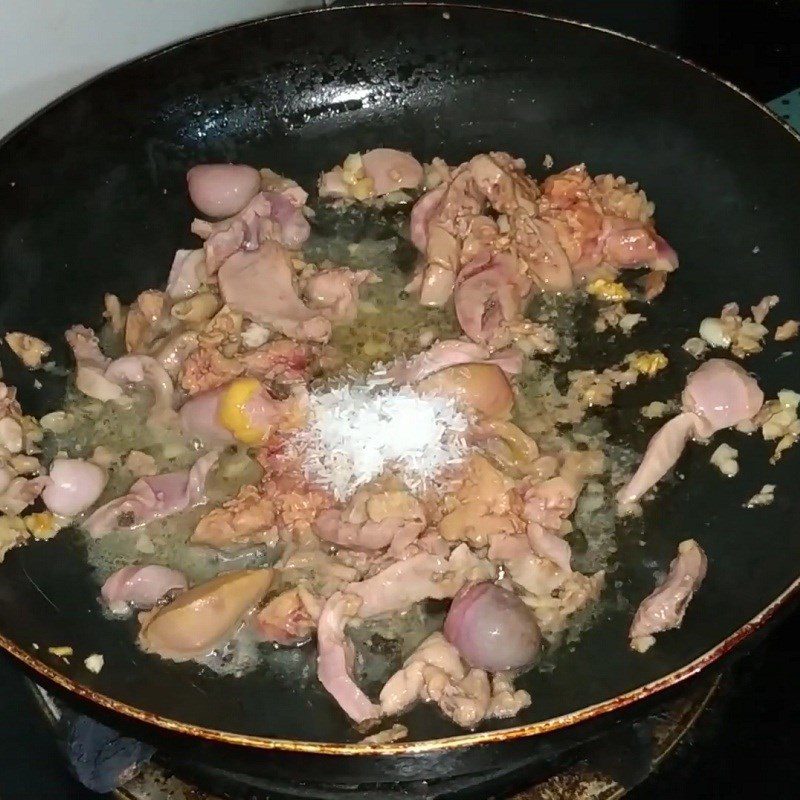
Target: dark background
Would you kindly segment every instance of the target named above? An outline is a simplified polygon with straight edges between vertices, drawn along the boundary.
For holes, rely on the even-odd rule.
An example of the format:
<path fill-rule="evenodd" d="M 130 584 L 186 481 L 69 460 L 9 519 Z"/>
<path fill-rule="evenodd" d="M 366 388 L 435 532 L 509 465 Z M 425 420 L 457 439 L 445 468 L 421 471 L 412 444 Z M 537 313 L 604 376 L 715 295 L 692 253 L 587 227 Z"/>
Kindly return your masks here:
<path fill-rule="evenodd" d="M 692 800 L 754 798 L 791 798 L 800 796 L 800 762 L 796 742 L 800 741 L 800 705 L 798 697 L 800 614 L 796 613 L 783 620 L 753 654 L 732 668 L 716 701 L 704 714 L 693 731 L 660 771 L 631 794 L 632 800 Z M 765 102 L 800 86 L 800 2 L 796 0 L 627 0 L 551 0 L 516 2 L 498 0 L 490 4 L 527 9 L 581 20 L 620 31 L 663 46 L 707 66 Z M 0 662 L 0 800 L 88 800 L 99 797 L 83 789 L 70 779 L 53 740 L 36 714 L 19 675 L 4 655 Z M 633 780 L 642 766 L 633 759 L 621 759 L 619 777 Z M 798 535 L 797 524 L 787 524 L 786 536 Z"/>

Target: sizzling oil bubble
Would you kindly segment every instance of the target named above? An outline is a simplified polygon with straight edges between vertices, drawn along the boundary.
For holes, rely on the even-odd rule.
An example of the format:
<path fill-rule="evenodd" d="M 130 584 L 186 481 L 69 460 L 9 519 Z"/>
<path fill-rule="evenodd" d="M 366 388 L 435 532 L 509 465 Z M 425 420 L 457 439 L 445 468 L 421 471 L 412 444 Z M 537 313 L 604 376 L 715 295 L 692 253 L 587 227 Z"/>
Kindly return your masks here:
<path fill-rule="evenodd" d="M 231 556 L 204 548 L 190 546 L 186 543 L 200 517 L 232 495 L 243 485 L 257 480 L 262 472 L 245 451 L 231 449 L 222 454 L 217 469 L 212 473 L 207 485 L 208 503 L 179 515 L 156 521 L 131 531 L 115 531 L 97 540 L 85 535 L 89 561 L 96 570 L 98 583 L 102 583 L 114 570 L 133 563 L 158 564 L 183 571 L 192 584 L 208 579 L 223 569 L 235 569 L 265 564 L 274 559 L 274 554 L 262 549 L 256 549 Z M 153 456 L 157 473 L 188 469 L 198 458 L 199 450 L 186 444 L 180 435 L 146 425 L 149 400 L 144 394 L 136 396 L 131 407 L 122 407 L 111 403 L 101 404 L 73 394 L 65 405 L 75 424 L 63 434 L 49 436 L 44 443 L 46 454 L 64 451 L 71 455 L 89 457 L 100 447 L 104 447 L 109 480 L 100 502 L 106 502 L 127 492 L 137 478 L 125 465 L 124 457 L 132 448 Z"/>

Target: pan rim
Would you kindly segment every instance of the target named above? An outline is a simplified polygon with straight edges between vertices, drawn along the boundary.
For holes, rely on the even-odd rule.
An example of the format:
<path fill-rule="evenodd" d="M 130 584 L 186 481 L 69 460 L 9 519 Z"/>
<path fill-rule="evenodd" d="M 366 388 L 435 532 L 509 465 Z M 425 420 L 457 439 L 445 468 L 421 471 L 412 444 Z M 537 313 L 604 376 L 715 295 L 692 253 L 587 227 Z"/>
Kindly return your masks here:
<path fill-rule="evenodd" d="M 380 744 L 306 741 L 240 734 L 192 724 L 153 713 L 110 697 L 68 677 L 28 652 L 0 633 L 0 647 L 38 675 L 72 694 L 108 710 L 167 731 L 222 744 L 272 751 L 351 756 L 396 756 L 444 751 L 533 737 L 569 727 L 620 709 L 684 682 L 715 662 L 762 627 L 796 595 L 800 595 L 799 575 L 777 598 L 719 643 L 681 668 L 650 682 L 613 697 L 568 713 L 537 722 L 498 730 L 468 733 L 428 740 Z M 320 14 L 376 8 L 425 8 L 456 12 L 463 9 L 492 13 L 512 14 L 595 31 L 634 43 L 662 54 L 712 79 L 746 100 L 780 127 L 800 145 L 800 133 L 757 99 L 715 72 L 666 48 L 599 25 L 545 13 L 494 6 L 403 0 L 378 4 L 367 3 L 329 8 L 313 8 L 282 14 L 265 16 L 198 34 L 113 66 L 95 75 L 51 101 L 0 138 L 0 147 L 53 107 L 97 81 L 132 64 L 147 61 L 193 41 L 200 41 L 236 29 L 242 29 L 275 21 Z"/>

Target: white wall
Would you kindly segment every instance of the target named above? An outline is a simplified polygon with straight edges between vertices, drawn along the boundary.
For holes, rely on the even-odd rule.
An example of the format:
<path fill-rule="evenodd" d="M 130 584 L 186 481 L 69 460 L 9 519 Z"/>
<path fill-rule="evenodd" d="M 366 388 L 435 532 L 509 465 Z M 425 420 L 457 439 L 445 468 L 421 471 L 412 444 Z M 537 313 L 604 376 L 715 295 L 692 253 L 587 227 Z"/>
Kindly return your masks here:
<path fill-rule="evenodd" d="M 322 4 L 313 0 L 0 0 L 0 137 L 41 107 L 64 92 L 108 67 L 194 34 L 267 14 Z"/>

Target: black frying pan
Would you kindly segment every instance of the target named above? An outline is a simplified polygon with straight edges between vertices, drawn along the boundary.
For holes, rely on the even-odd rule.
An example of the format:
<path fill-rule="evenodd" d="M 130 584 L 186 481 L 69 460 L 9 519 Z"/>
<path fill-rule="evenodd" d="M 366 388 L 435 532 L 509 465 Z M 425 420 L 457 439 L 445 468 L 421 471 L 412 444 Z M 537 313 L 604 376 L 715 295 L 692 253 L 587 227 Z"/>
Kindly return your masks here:
<path fill-rule="evenodd" d="M 230 160 L 271 166 L 311 187 L 315 175 L 350 152 L 385 145 L 457 162 L 479 151 L 499 149 L 525 156 L 534 169 L 551 152 L 558 168 L 585 160 L 593 173 L 611 171 L 639 179 L 657 204 L 659 228 L 681 254 L 681 269 L 648 313 L 640 344 L 666 347 L 671 359 L 670 377 L 641 393 L 625 393 L 620 428 L 640 404 L 677 390 L 694 363 L 679 347 L 703 318 L 734 298 L 746 305 L 771 292 L 781 296 L 778 318 L 800 317 L 800 212 L 800 145 L 797 136 L 751 99 L 698 68 L 635 41 L 582 25 L 527 14 L 458 7 L 397 6 L 306 13 L 244 25 L 193 40 L 112 71 L 50 107 L 7 139 L 0 150 L 0 328 L 33 332 L 54 343 L 57 357 L 67 362 L 60 334 L 71 322 L 97 323 L 105 290 L 129 300 L 142 289 L 163 283 L 175 248 L 195 245 L 187 227 L 193 214 L 185 194 L 184 171 L 196 162 Z M 394 762 L 413 772 L 413 752 L 429 752 L 418 763 L 427 770 L 436 754 L 451 754 L 450 770 L 463 770 L 466 746 L 532 736 L 584 721 L 662 690 L 688 677 L 740 642 L 798 590 L 800 567 L 797 482 L 800 447 L 771 468 L 765 443 L 737 438 L 742 473 L 725 481 L 707 465 L 709 450 L 694 446 L 678 467 L 685 479 L 665 485 L 644 515 L 645 543 L 620 528 L 619 565 L 611 578 L 630 607 L 608 603 L 602 617 L 574 648 L 562 650 L 553 673 L 531 672 L 520 683 L 533 694 L 533 706 L 510 722 L 493 722 L 465 735 L 425 705 L 408 714 L 409 741 L 375 750 L 354 744 L 360 737 L 313 679 L 305 688 L 261 670 L 237 680 L 143 654 L 134 646 L 134 625 L 106 621 L 96 603 L 97 585 L 82 556 L 78 537 L 64 531 L 53 541 L 12 551 L 0 568 L 0 643 L 41 676 L 116 712 L 177 734 L 283 752 L 406 754 Z M 646 656 L 629 652 L 626 634 L 633 606 L 652 588 L 654 566 L 666 567 L 681 538 L 697 537 L 710 556 L 709 574 L 681 630 L 663 635 Z M 797 355 L 775 361 L 781 347 L 773 344 L 747 362 L 770 397 L 783 387 L 798 387 Z M 3 367 L 30 410 L 39 414 L 56 406 L 64 385 L 51 378 L 37 391 L 32 378 L 7 357 Z M 743 501 L 765 483 L 778 483 L 774 506 L 745 512 Z M 82 658 L 95 651 L 105 654 L 105 667 L 98 676 L 85 671 Z M 46 652 L 47 645 L 71 644 L 76 654 L 69 666 Z M 640 446 L 653 427 L 625 433 Z M 298 669 L 309 655 L 298 650 Z"/>

